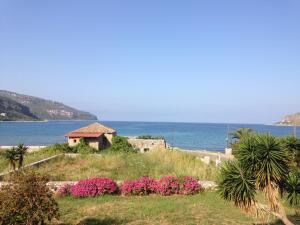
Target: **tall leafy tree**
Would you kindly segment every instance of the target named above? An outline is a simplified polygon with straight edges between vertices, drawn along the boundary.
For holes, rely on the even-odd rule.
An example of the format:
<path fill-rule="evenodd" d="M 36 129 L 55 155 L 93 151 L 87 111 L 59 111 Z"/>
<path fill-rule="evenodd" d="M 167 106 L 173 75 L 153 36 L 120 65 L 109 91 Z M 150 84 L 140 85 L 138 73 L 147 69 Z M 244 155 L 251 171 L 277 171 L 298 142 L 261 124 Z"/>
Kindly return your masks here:
<path fill-rule="evenodd" d="M 220 173 L 220 182 L 219 184 L 221 197 L 226 200 L 233 201 L 235 205 L 241 208 L 247 212 L 255 213 L 262 212 L 275 215 L 277 217 L 285 224 L 289 225 L 293 224 L 287 217 L 284 208 L 281 204 L 280 199 L 280 194 L 284 191 L 289 194 L 293 190 L 293 199 L 294 199 L 300 196 L 300 190 L 295 187 L 298 183 L 299 177 L 295 178 L 297 181 L 287 188 L 288 176 L 290 169 L 289 158 L 286 150 L 282 146 L 280 142 L 276 137 L 269 135 L 256 135 L 251 135 L 241 140 L 236 155 L 236 159 L 237 160 L 225 163 L 221 168 Z M 268 206 L 262 204 L 258 202 L 256 197 L 258 192 L 263 193 L 268 201 Z M 285 182 L 285 186 L 281 184 Z"/>

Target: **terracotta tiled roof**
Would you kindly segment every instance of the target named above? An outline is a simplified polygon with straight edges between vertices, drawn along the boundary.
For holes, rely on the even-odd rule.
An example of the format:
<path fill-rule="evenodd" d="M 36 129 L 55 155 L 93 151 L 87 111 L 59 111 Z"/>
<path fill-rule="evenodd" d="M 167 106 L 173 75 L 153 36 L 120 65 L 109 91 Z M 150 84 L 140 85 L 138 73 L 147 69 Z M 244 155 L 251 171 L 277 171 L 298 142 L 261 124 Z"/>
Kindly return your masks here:
<path fill-rule="evenodd" d="M 70 137 L 99 137 L 104 134 L 111 134 L 116 132 L 114 129 L 106 127 L 103 125 L 97 122 L 90 125 L 73 131 L 65 135 L 65 136 Z"/>

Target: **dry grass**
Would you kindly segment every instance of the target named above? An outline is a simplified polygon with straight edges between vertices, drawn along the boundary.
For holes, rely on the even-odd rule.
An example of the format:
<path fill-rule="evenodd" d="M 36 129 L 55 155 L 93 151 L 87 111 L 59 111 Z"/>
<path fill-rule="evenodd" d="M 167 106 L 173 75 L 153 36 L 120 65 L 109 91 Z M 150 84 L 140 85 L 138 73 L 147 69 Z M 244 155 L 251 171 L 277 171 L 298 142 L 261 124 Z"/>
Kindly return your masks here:
<path fill-rule="evenodd" d="M 42 166 L 37 171 L 50 175 L 52 180 L 77 180 L 85 178 L 89 178 L 99 176 L 107 176 L 116 180 L 135 179 L 144 176 L 148 176 L 158 178 L 165 175 L 184 176 L 194 176 L 200 179 L 215 180 L 216 172 L 216 168 L 213 164 L 208 166 L 206 165 L 194 155 L 178 151 L 168 151 L 159 150 L 143 154 L 104 154 L 100 156 L 98 155 L 82 155 L 75 158 L 64 157 L 64 158 L 55 160 Z"/>

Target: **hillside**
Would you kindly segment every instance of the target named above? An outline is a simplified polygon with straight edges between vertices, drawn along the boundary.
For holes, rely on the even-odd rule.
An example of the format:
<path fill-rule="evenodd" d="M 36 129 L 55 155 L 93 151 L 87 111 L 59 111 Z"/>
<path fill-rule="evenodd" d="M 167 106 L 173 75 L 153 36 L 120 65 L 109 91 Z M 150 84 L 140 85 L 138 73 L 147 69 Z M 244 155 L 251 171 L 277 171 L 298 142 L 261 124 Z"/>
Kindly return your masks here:
<path fill-rule="evenodd" d="M 65 105 L 61 103 L 36 97 L 25 95 L 3 90 L 0 90 L 0 120 L 97 120 L 97 117 L 87 112 L 81 111 Z"/>
<path fill-rule="evenodd" d="M 276 123 L 278 125 L 300 125 L 300 113 L 296 113 L 294 114 L 288 115 L 283 118 L 280 122 Z"/>
<path fill-rule="evenodd" d="M 35 115 L 30 112 L 29 108 L 19 103 L 8 98 L 2 97 L 0 97 L 0 113 L 1 113 L 0 117 L 0 121 L 7 120 L 36 120 L 38 119 Z"/>

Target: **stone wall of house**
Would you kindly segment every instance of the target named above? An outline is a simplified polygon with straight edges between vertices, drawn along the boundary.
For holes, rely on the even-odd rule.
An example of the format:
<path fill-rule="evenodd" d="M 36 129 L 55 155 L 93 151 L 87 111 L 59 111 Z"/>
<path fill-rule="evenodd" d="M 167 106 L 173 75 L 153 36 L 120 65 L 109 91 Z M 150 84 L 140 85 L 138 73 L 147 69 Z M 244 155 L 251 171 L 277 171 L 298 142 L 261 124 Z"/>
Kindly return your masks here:
<path fill-rule="evenodd" d="M 162 139 L 144 139 L 130 138 L 129 137 L 128 142 L 136 148 L 138 148 L 142 153 L 156 149 L 166 149 L 166 141 Z"/>
<path fill-rule="evenodd" d="M 109 145 L 113 144 L 112 143 L 112 139 L 115 135 L 116 137 L 116 133 L 111 133 L 113 134 L 104 134 L 104 135 L 107 140 Z"/>
<path fill-rule="evenodd" d="M 87 145 L 88 145 L 93 148 L 98 149 L 100 149 L 102 147 L 103 137 L 102 135 L 100 138 L 84 138 L 85 141 Z M 75 146 L 80 143 L 80 138 L 68 138 L 68 143 L 70 147 Z"/>
<path fill-rule="evenodd" d="M 98 151 L 101 147 L 102 146 L 103 136 L 99 137 L 101 138 L 85 138 L 85 140 L 86 144 L 93 148 L 98 149 Z"/>
<path fill-rule="evenodd" d="M 68 142 L 69 146 L 72 146 L 70 147 L 77 145 L 79 143 L 80 139 L 81 138 L 68 138 Z"/>

